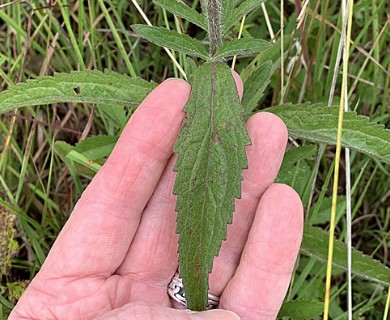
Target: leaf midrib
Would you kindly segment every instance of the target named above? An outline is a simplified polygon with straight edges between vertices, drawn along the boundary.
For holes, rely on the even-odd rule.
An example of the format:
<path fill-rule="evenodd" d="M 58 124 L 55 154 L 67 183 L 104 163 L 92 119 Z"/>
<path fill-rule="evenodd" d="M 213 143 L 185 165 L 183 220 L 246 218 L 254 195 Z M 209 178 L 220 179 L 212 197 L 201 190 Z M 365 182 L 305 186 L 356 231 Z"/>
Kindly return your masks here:
<path fill-rule="evenodd" d="M 214 129 L 214 115 L 215 93 L 216 87 L 215 89 L 216 80 L 215 82 L 216 72 L 216 62 L 212 62 L 210 70 L 211 74 L 210 78 L 211 80 L 211 88 L 210 115 L 209 144 L 207 156 L 207 164 L 205 180 L 205 184 L 203 192 L 202 214 L 201 215 L 201 226 L 203 226 L 204 222 L 205 209 L 206 203 L 207 193 L 208 187 L 209 171 L 212 155 L 212 140 Z M 200 248 L 203 248 L 203 238 L 201 238 L 200 243 Z"/>

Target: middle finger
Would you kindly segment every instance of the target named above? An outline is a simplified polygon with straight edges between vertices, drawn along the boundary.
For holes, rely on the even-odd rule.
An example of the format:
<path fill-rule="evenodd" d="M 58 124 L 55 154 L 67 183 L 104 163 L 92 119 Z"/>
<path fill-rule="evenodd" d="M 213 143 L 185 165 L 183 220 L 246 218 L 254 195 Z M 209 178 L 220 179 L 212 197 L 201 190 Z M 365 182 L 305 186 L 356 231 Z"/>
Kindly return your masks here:
<path fill-rule="evenodd" d="M 218 257 L 215 258 L 212 271 L 209 282 L 209 289 L 212 294 L 220 296 L 227 283 L 233 275 L 239 262 L 241 254 L 249 232 L 260 197 L 264 192 L 274 181 L 279 170 L 285 150 L 288 136 L 285 124 L 276 116 L 266 112 L 256 114 L 250 118 L 247 124 L 248 132 L 253 143 L 247 149 L 248 165 L 248 169 L 243 171 L 243 178 L 241 199 L 237 199 L 235 203 L 235 211 L 233 215 L 233 223 L 227 227 L 227 240 L 223 242 Z"/>

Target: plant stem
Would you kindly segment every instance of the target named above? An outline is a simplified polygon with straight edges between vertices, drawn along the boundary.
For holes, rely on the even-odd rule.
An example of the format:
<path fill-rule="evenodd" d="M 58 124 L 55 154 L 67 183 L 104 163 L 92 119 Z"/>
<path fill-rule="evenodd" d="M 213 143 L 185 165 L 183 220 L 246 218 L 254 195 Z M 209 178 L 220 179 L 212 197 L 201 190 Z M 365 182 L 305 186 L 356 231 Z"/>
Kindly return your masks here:
<path fill-rule="evenodd" d="M 220 0 L 206 0 L 206 7 L 207 11 L 206 14 L 208 22 L 208 29 L 210 44 L 210 54 L 213 55 L 217 52 L 220 45 L 222 43 L 221 26 L 220 20 L 222 8 Z"/>

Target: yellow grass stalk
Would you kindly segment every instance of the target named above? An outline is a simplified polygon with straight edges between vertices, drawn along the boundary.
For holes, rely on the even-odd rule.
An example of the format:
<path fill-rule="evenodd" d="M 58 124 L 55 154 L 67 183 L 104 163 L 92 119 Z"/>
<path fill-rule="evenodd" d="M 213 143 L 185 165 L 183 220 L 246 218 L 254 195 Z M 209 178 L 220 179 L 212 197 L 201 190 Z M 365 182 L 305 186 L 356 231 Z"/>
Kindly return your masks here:
<path fill-rule="evenodd" d="M 353 0 L 349 0 L 348 5 L 348 17 L 347 36 L 344 45 L 343 72 L 341 96 L 339 110 L 339 115 L 335 161 L 334 179 L 332 201 L 330 226 L 329 235 L 328 260 L 327 265 L 326 286 L 325 290 L 324 313 L 324 320 L 328 320 L 329 315 L 330 293 L 331 287 L 332 263 L 334 243 L 335 220 L 337 204 L 337 195 L 340 164 L 341 144 L 343 119 L 345 104 L 348 70 L 348 61 L 350 45 L 353 10 Z"/>

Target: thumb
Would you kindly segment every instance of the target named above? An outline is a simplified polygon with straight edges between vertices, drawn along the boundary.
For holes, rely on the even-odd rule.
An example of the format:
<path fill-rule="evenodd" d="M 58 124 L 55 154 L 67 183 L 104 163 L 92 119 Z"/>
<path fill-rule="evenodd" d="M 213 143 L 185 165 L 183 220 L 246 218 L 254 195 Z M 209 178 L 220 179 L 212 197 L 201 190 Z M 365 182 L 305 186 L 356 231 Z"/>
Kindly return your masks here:
<path fill-rule="evenodd" d="M 218 309 L 200 312 L 189 312 L 185 310 L 179 310 L 152 304 L 148 304 L 144 302 L 136 302 L 134 303 L 130 303 L 125 305 L 120 308 L 113 310 L 94 319 L 97 320 L 126 320 L 130 319 L 135 320 L 158 320 L 162 319 L 171 320 L 241 320 L 238 316 L 232 312 L 224 310 Z"/>

